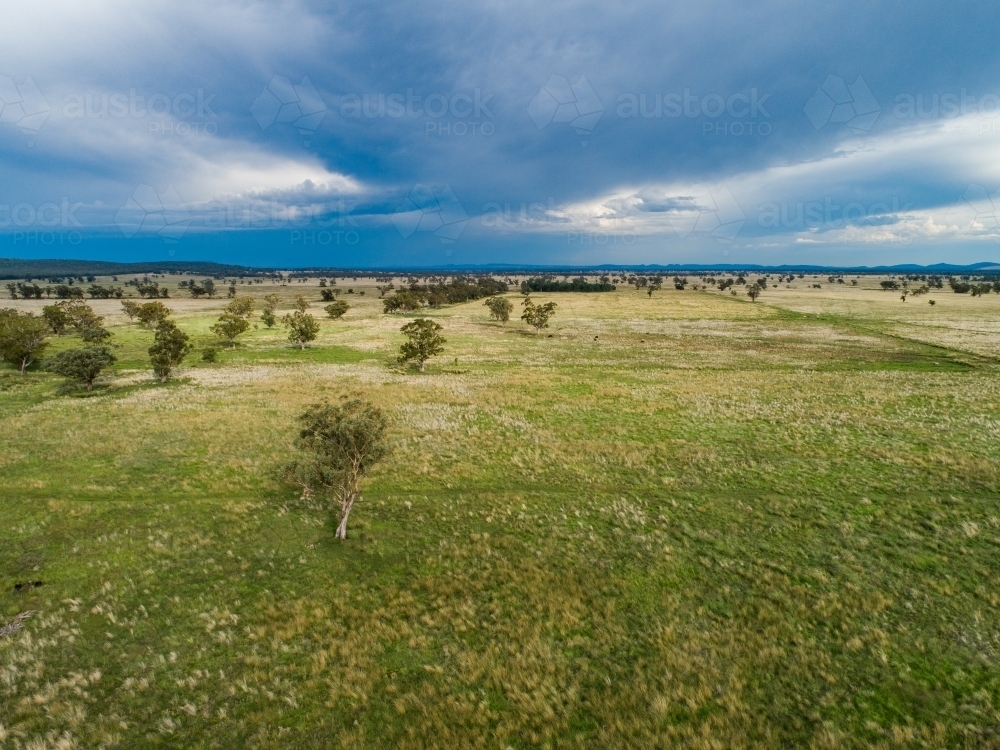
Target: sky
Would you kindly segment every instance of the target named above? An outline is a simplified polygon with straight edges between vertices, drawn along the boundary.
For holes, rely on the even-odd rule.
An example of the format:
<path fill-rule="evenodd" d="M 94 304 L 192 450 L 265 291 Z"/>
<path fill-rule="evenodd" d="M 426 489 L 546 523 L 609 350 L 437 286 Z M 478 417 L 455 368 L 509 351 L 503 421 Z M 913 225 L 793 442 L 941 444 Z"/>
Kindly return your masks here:
<path fill-rule="evenodd" d="M 1000 7 L 991 2 L 629 2 L 271 2 L 194 0 L 3 0 L 0 48 L 0 256 L 116 260 L 205 260 L 261 266 L 422 267 L 487 264 L 542 265 L 661 264 L 863 265 L 1000 262 Z"/>

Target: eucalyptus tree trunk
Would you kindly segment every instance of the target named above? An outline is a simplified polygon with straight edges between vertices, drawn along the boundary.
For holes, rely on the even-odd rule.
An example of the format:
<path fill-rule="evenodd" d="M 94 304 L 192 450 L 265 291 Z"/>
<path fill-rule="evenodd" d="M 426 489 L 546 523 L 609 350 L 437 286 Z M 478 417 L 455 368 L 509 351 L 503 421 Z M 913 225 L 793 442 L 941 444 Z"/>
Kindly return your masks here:
<path fill-rule="evenodd" d="M 347 526 L 350 513 L 354 503 L 358 497 L 357 493 L 348 493 L 347 497 L 341 501 L 341 512 L 340 521 L 336 531 L 335 537 L 344 541 L 347 537 Z"/>
<path fill-rule="evenodd" d="M 354 504 L 360 497 L 359 485 L 360 481 L 360 467 L 355 463 L 353 469 L 347 476 L 340 493 L 340 519 L 335 536 L 337 539 L 346 540 L 347 536 L 347 527 L 349 516 Z"/>

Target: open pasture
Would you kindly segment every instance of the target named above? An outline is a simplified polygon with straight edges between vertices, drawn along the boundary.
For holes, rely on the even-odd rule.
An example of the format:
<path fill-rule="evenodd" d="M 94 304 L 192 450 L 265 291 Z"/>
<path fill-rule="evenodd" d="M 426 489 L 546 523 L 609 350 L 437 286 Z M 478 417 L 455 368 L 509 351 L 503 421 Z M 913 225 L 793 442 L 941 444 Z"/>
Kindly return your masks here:
<path fill-rule="evenodd" d="M 422 374 L 395 364 L 401 325 L 415 315 L 385 315 L 373 280 L 337 280 L 351 309 L 302 351 L 286 342 L 282 329 L 257 326 L 210 364 L 199 357 L 226 299 L 183 299 L 171 279 L 170 309 L 197 348 L 170 383 L 153 382 L 146 353 L 153 332 L 127 321 L 117 300 L 88 301 L 109 326 L 118 362 L 92 393 L 65 390 L 54 374 L 0 368 L 0 627 L 31 610 L 20 631 L 0 639 L 0 748 L 183 747 L 507 748 L 1000 747 L 1000 295 L 972 298 L 944 289 L 904 301 L 866 277 L 856 287 L 807 278 L 768 289 L 757 302 L 714 289 L 536 294 L 559 305 L 549 328 L 536 335 L 519 320 L 519 294 L 509 324 L 492 322 L 481 300 L 420 313 L 441 323 L 448 344 Z M 390 413 L 392 454 L 374 473 L 341 544 L 323 497 L 305 498 L 279 480 L 306 405 L 358 393 Z M 322 315 L 316 281 L 237 287 L 258 298 L 277 291 L 285 312 L 299 293 Z M 80 343 L 54 337 L 48 355 Z M 0 302 L 36 312 L 46 301 Z"/>

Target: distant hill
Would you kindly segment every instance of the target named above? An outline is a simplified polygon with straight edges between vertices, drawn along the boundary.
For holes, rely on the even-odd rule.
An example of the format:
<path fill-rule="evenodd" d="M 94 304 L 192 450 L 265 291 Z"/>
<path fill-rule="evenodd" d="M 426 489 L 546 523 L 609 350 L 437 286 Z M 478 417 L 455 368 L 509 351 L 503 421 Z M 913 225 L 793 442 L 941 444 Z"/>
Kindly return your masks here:
<path fill-rule="evenodd" d="M 19 279 L 28 277 L 39 278 L 96 275 L 103 276 L 116 275 L 120 276 L 155 273 L 189 273 L 208 276 L 225 275 L 229 276 L 254 275 L 269 272 L 263 269 L 207 262 L 185 262 L 171 261 L 128 263 L 80 260 L 42 259 L 10 259 L 0 258 L 0 279 Z"/>
<path fill-rule="evenodd" d="M 702 264 L 635 265 L 605 264 L 590 266 L 526 265 L 506 264 L 452 265 L 427 267 L 402 267 L 333 268 L 329 267 L 281 268 L 254 267 L 210 262 L 164 261 L 125 263 L 102 261 L 55 259 L 0 259 L 0 279 L 44 278 L 72 276 L 124 276 L 155 273 L 170 274 L 182 273 L 207 276 L 245 276 L 268 275 L 280 271 L 321 275 L 351 275 L 392 273 L 495 274 L 570 274 L 616 272 L 652 273 L 757 272 L 828 274 L 939 274 L 945 275 L 1000 273 L 1000 264 L 985 262 L 967 265 L 937 264 L 923 266 L 914 264 L 844 267 L 808 265 Z"/>

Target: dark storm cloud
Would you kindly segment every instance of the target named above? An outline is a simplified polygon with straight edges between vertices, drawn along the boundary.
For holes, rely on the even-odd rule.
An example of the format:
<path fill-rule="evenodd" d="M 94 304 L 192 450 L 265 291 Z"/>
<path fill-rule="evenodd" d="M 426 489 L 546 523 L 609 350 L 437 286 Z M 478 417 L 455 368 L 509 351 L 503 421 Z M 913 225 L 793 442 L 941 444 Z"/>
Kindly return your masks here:
<path fill-rule="evenodd" d="M 994 251 L 990 219 L 1000 178 L 994 153 L 1000 142 L 997 13 L 987 2 L 948 7 L 927 3 L 754 4 L 436 3 L 103 3 L 13 2 L 0 32 L 0 125 L 0 221 L 6 233 L 39 229 L 41 205 L 81 202 L 77 232 L 122 240 L 119 212 L 145 184 L 161 207 L 140 207 L 161 214 L 169 186 L 189 217 L 175 252 L 198 240 L 197 253 L 215 252 L 207 235 L 231 233 L 216 249 L 237 260 L 242 248 L 264 263 L 271 242 L 275 260 L 313 262 L 319 256 L 417 260 L 453 250 L 464 263 L 502 259 L 591 262 L 608 248 L 571 244 L 570 236 L 613 229 L 637 238 L 614 252 L 633 261 L 698 260 L 724 250 L 801 261 L 805 243 L 813 255 L 862 251 L 890 260 L 901 253 L 937 260 L 947 246 L 975 261 Z M 359 233 L 354 245 L 290 246 L 290 218 Z M 886 242 L 858 241 L 851 227 L 890 227 Z M 394 216 L 415 217 L 424 217 L 406 238 Z M 452 195 L 467 218 L 446 222 L 452 202 Z M 414 210 L 411 195 L 431 196 Z"/>

